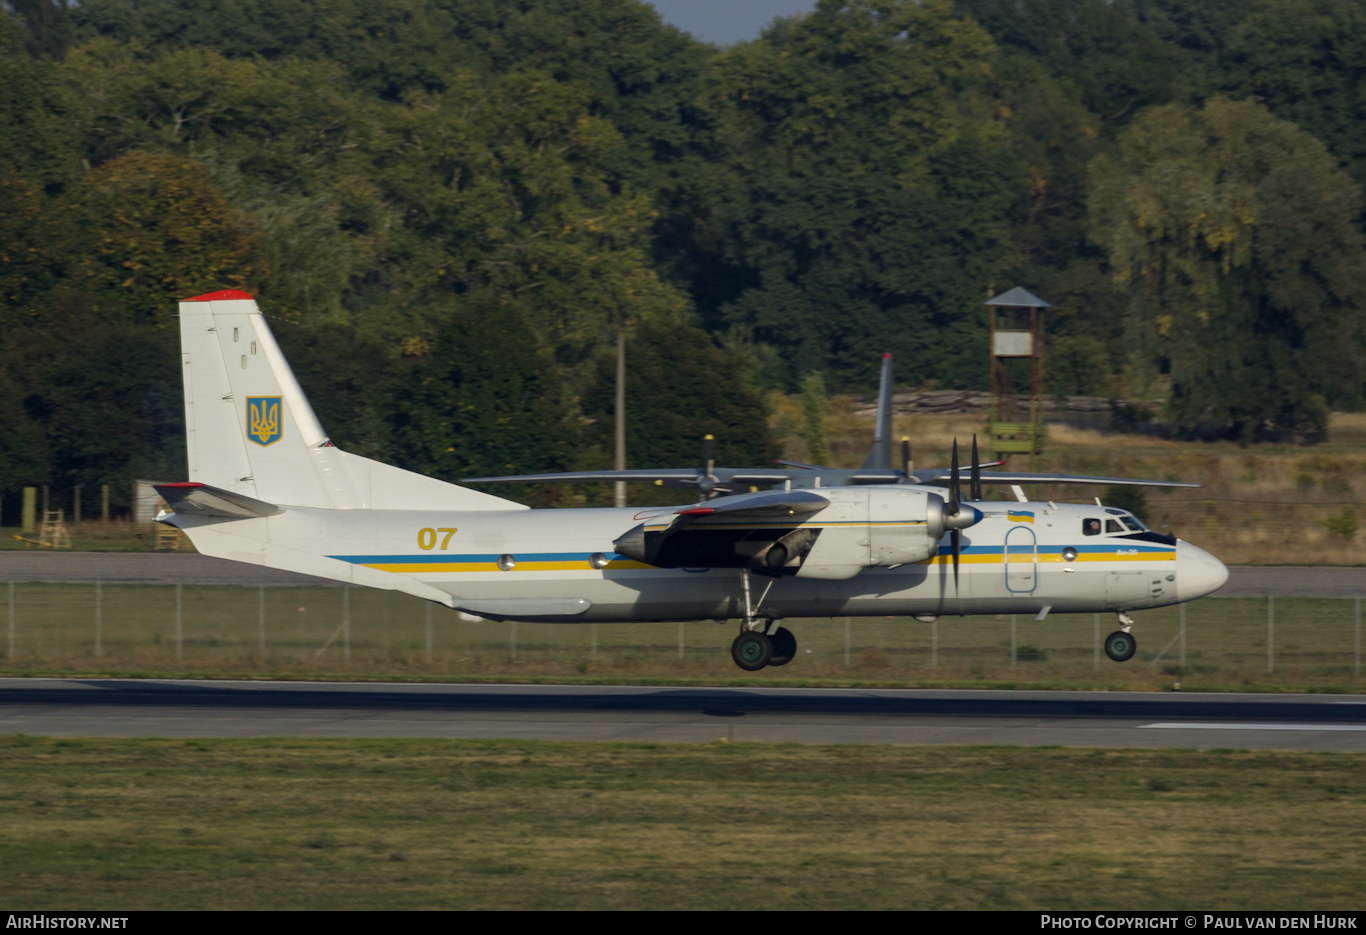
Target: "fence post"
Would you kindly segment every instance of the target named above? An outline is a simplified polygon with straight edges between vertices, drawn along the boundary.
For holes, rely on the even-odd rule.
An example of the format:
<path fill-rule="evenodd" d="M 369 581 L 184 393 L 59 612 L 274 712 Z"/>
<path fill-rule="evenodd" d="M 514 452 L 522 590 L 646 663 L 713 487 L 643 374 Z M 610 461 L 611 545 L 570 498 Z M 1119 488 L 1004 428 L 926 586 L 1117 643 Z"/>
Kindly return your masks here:
<path fill-rule="evenodd" d="M 1179 605 L 1180 634 L 1179 647 L 1180 645 L 1179 660 L 1180 667 L 1184 670 L 1186 666 L 1186 635 L 1187 629 L 1186 604 Z"/>
<path fill-rule="evenodd" d="M 1100 665 L 1100 613 L 1093 614 L 1093 669 L 1099 669 Z"/>
<path fill-rule="evenodd" d="M 21 533 L 31 533 L 36 531 L 36 487 L 24 487 L 21 511 Z"/>
<path fill-rule="evenodd" d="M 349 662 L 350 656 L 350 621 L 351 621 L 349 596 L 350 592 L 350 585 L 343 585 L 343 652 L 344 660 Z"/>
<path fill-rule="evenodd" d="M 182 582 L 176 582 L 176 597 L 175 627 L 176 639 L 176 655 L 177 661 L 181 661 L 183 657 L 183 586 Z"/>
<path fill-rule="evenodd" d="M 1268 594 L 1267 601 L 1267 672 L 1270 673 L 1274 672 L 1274 595 Z"/>

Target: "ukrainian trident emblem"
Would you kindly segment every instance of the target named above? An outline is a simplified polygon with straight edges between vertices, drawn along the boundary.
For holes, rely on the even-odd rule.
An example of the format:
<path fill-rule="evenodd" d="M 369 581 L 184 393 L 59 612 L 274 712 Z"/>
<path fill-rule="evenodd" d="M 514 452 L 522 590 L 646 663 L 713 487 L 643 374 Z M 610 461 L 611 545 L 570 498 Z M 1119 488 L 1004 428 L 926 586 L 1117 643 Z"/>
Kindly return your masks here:
<path fill-rule="evenodd" d="M 279 440 L 282 436 L 281 411 L 283 397 L 246 397 L 247 433 L 248 439 L 262 446 L 267 446 Z"/>

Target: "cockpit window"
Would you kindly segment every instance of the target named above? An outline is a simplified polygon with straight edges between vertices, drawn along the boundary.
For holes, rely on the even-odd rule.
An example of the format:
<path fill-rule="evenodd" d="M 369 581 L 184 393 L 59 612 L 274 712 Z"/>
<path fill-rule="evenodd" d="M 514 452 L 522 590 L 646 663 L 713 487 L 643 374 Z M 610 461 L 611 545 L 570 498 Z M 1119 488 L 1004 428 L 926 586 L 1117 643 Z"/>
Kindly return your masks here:
<path fill-rule="evenodd" d="M 1101 520 L 1094 518 L 1087 518 L 1083 520 L 1083 534 L 1087 536 L 1092 536 L 1099 535 L 1101 531 Z"/>
<path fill-rule="evenodd" d="M 1107 533 L 1114 533 L 1123 532 L 1124 530 L 1123 526 L 1115 519 L 1108 519 L 1105 528 Z"/>
<path fill-rule="evenodd" d="M 1119 518 L 1128 529 L 1137 532 L 1141 532 L 1145 530 L 1144 525 L 1134 517 L 1129 515 L 1124 515 Z"/>

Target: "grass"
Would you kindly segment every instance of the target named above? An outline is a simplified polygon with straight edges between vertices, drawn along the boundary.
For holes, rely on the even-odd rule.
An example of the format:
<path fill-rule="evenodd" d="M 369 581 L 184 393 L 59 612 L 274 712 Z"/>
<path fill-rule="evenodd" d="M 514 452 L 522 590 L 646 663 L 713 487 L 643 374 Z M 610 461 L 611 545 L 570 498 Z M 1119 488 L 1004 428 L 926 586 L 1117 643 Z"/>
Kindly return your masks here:
<path fill-rule="evenodd" d="M 183 586 L 178 603 L 175 585 L 105 584 L 96 595 L 95 585 L 14 584 L 12 618 L 7 587 L 0 589 L 0 675 L 291 678 L 673 684 L 1075 688 L 1207 691 L 1248 690 L 1346 692 L 1366 691 L 1359 655 L 1361 601 L 1277 598 L 1270 629 L 1267 600 L 1251 598 L 1206 599 L 1186 605 L 1183 647 L 1181 606 L 1136 614 L 1139 652 L 1129 664 L 1113 664 L 1098 651 L 1097 640 L 1116 627 L 1112 615 L 1053 615 L 1039 623 L 1031 615 L 943 618 L 934 626 L 905 618 L 853 618 L 788 621 L 799 641 L 799 656 L 788 666 L 746 674 L 735 667 L 728 652 L 736 628 L 712 623 L 584 625 L 471 623 L 403 594 L 361 588 Z"/>
<path fill-rule="evenodd" d="M 1366 892 L 1359 828 L 1366 822 L 1366 756 L 1341 754 L 728 744 L 684 745 L 414 740 L 84 740 L 0 736 L 0 815 L 7 845 L 0 851 L 0 887 L 9 905 L 31 909 L 412 908 L 1233 909 L 1358 909 Z"/>

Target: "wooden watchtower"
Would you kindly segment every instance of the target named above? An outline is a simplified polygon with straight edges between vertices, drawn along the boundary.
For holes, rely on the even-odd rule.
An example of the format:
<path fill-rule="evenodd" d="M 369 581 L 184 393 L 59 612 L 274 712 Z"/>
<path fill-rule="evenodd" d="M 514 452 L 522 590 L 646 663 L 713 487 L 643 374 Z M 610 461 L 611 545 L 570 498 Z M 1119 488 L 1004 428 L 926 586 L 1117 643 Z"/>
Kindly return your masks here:
<path fill-rule="evenodd" d="M 1038 455 L 1043 449 L 1045 431 L 1039 406 L 1043 383 L 1044 345 L 1041 311 L 1050 305 L 1022 288 L 1017 287 L 986 301 L 990 311 L 990 335 L 991 409 L 987 428 L 993 454 L 1004 459 L 1012 454 Z M 1026 358 L 1029 362 L 1029 389 L 1027 406 L 1022 404 L 1014 389 L 1010 360 Z"/>

